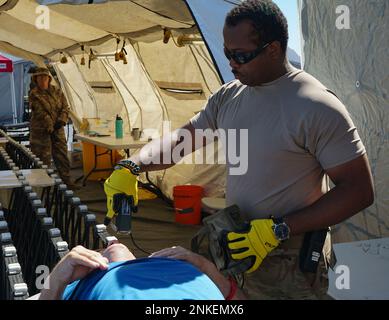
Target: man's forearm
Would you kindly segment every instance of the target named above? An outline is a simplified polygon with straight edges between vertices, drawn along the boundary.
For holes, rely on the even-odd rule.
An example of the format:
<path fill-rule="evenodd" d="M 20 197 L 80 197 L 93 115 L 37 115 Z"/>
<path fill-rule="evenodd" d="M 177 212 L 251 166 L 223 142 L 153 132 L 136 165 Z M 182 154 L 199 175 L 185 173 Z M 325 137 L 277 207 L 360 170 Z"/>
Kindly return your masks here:
<path fill-rule="evenodd" d="M 129 159 L 140 166 L 142 172 L 162 170 L 168 169 L 177 163 L 182 160 L 182 158 L 191 153 L 203 145 L 196 146 L 194 136 L 194 128 L 189 124 L 168 134 L 158 139 L 153 140 L 142 148 L 141 151 Z"/>
<path fill-rule="evenodd" d="M 48 289 L 42 289 L 39 298 L 39 300 L 62 300 L 62 298 L 64 291 L 66 287 L 66 284 L 61 283 L 57 281 L 52 278 L 52 275 L 48 275 L 50 276 L 45 280 L 48 281 L 49 287 Z"/>
<path fill-rule="evenodd" d="M 139 165 L 140 169 L 140 172 L 147 172 L 163 170 L 169 169 L 171 167 L 175 165 L 175 164 L 152 163 L 143 161 L 139 153 L 135 155 L 130 157 L 130 160 Z M 146 144 L 146 146 L 144 148 L 148 146 Z"/>
<path fill-rule="evenodd" d="M 349 218 L 360 211 L 372 204 L 371 196 L 364 190 L 356 185 L 346 184 L 339 184 L 322 197 L 312 205 L 285 217 L 285 221 L 288 225 L 292 235 L 296 235 L 311 231 L 320 230 L 337 224 Z"/>

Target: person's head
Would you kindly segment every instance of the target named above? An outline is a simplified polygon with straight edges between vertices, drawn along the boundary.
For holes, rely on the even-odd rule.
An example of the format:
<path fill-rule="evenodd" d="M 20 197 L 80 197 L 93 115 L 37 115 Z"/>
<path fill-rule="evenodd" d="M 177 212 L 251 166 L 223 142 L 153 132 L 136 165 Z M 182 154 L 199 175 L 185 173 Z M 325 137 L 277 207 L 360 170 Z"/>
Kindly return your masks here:
<path fill-rule="evenodd" d="M 33 82 L 42 90 L 44 90 L 48 89 L 51 81 L 51 76 L 49 70 L 45 68 L 36 68 L 34 74 L 33 72 L 32 78 Z"/>
<path fill-rule="evenodd" d="M 107 258 L 110 263 L 113 262 L 117 262 L 124 261 L 133 260 L 136 258 L 135 257 L 128 248 L 124 245 L 120 243 L 114 243 L 105 249 L 100 252 L 101 253 L 103 257 Z"/>
<path fill-rule="evenodd" d="M 288 29 L 287 20 L 277 5 L 270 0 L 247 0 L 230 10 L 226 18 L 223 32 L 225 51 L 226 55 L 229 59 L 231 68 L 236 77 L 244 84 L 251 86 L 261 85 L 272 80 L 272 76 L 276 73 L 285 62 L 288 39 Z M 246 54 L 240 56 L 239 53 Z M 252 53 L 251 56 L 246 53 Z"/>

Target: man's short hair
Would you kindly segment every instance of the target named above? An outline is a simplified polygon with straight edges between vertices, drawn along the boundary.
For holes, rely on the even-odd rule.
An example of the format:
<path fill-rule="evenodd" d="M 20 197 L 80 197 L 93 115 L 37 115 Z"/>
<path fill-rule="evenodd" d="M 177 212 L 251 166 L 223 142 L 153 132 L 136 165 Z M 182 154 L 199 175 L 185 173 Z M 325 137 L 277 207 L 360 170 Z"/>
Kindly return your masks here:
<path fill-rule="evenodd" d="M 279 41 L 282 49 L 286 53 L 288 41 L 288 25 L 285 17 L 277 5 L 272 0 L 247 0 L 232 9 L 228 14 L 225 22 L 226 26 L 233 27 L 244 21 L 250 21 L 263 44 L 264 44 L 274 41 Z"/>

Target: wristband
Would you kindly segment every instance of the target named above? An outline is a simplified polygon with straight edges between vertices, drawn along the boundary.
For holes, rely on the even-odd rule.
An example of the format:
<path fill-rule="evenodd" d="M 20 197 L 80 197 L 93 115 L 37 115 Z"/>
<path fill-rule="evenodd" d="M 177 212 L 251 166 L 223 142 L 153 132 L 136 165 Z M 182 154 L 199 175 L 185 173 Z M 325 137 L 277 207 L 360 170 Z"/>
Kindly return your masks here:
<path fill-rule="evenodd" d="M 232 299 L 235 295 L 237 291 L 237 284 L 235 280 L 230 276 L 229 279 L 230 285 L 230 289 L 229 293 L 225 299 L 226 300 L 232 300 Z"/>
<path fill-rule="evenodd" d="M 133 174 L 137 176 L 138 176 L 140 171 L 140 167 L 135 163 L 132 161 L 128 159 L 124 159 L 126 160 L 122 160 L 117 163 L 117 166 L 119 166 L 127 168 Z M 116 167 L 115 168 L 116 170 Z"/>

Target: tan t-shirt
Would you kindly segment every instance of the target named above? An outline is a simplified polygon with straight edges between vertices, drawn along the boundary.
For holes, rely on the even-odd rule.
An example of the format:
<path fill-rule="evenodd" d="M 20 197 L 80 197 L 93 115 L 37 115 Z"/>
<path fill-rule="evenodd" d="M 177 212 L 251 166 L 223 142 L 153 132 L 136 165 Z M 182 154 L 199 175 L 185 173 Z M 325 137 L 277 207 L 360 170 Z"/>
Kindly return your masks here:
<path fill-rule="evenodd" d="M 327 191 L 327 187 L 324 170 L 338 166 L 359 157 L 366 152 L 355 127 L 344 105 L 316 79 L 304 71 L 292 68 L 290 72 L 270 83 L 255 87 L 246 86 L 236 80 L 226 84 L 210 98 L 204 109 L 191 120 L 191 124 L 197 129 L 248 129 L 248 167 L 245 175 L 228 175 L 226 195 L 228 205 L 237 204 L 247 219 L 267 218 L 271 215 L 280 217 L 310 205 L 316 201 Z M 227 156 L 227 168 L 233 167 Z"/>

